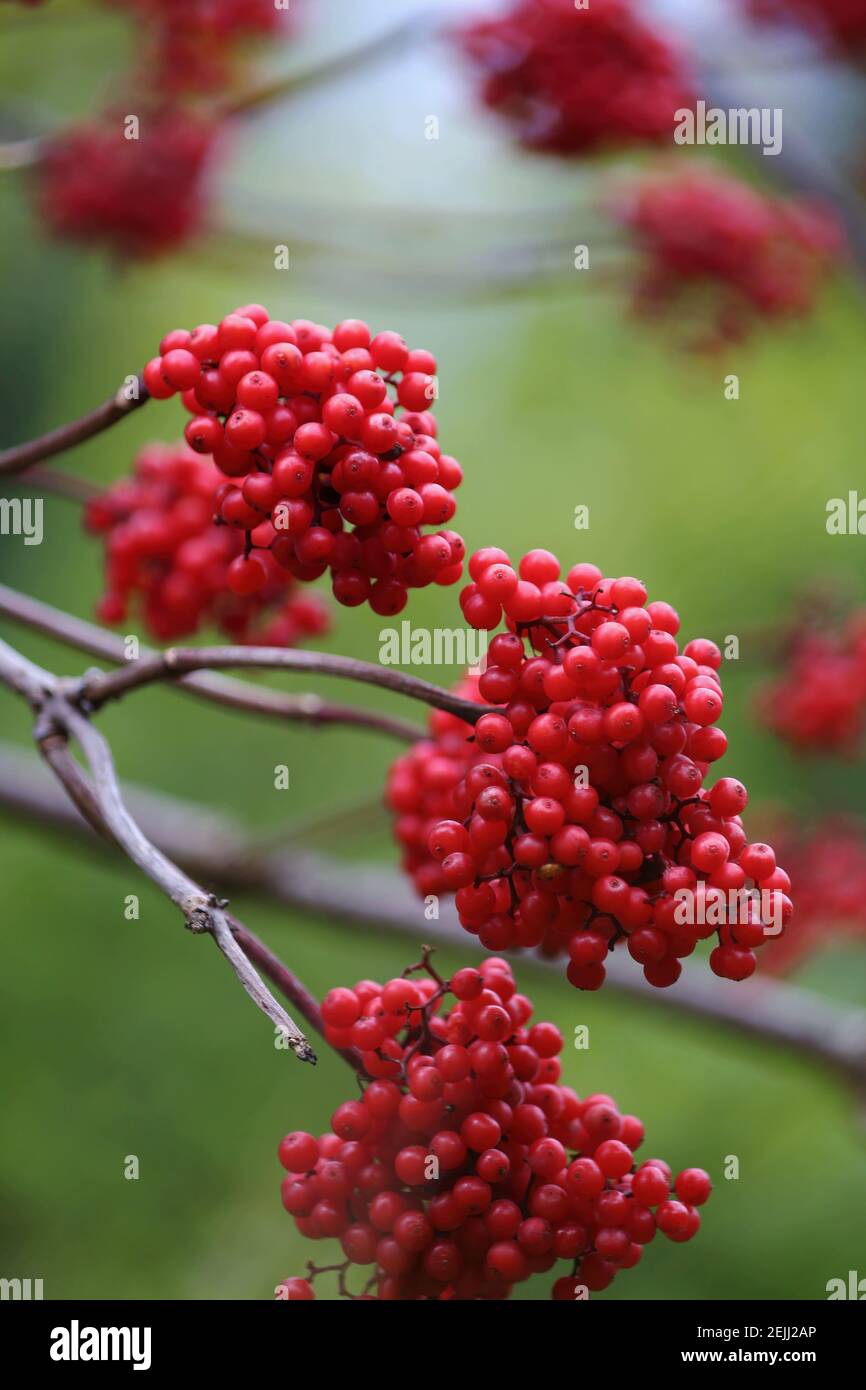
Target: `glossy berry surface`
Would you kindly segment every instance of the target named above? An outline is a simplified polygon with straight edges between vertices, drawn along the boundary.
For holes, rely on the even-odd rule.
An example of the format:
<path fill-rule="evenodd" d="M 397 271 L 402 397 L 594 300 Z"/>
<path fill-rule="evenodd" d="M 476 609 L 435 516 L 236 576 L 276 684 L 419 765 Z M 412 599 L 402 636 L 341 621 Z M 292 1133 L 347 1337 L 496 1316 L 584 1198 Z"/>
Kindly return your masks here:
<path fill-rule="evenodd" d="M 777 320 L 805 314 L 813 307 L 819 289 L 844 248 L 844 233 L 828 210 L 802 199 L 783 199 L 767 195 L 731 177 L 706 169 L 661 177 L 653 176 L 624 187 L 610 208 L 629 230 L 640 256 L 634 292 L 635 307 L 643 316 L 657 316 L 674 308 L 694 311 L 700 326 L 694 346 L 710 349 L 745 338 L 759 320 Z"/>
<path fill-rule="evenodd" d="M 532 1021 L 532 1003 L 518 991 L 508 963 L 493 956 L 445 981 L 432 969 L 427 951 L 423 962 L 383 985 L 371 980 L 331 991 L 322 1004 L 327 1042 L 360 1051 L 362 1096 L 339 1105 L 324 1136 L 292 1132 L 280 1144 L 279 1157 L 286 1170 L 281 1201 L 302 1235 L 312 1240 L 337 1239 L 345 1260 L 336 1266 L 342 1295 L 383 1300 L 501 1300 L 533 1274 L 551 1274 L 553 1299 L 575 1298 L 577 1287 L 597 1293 L 634 1265 L 659 1230 L 674 1242 L 689 1240 L 700 1228 L 698 1209 L 710 1194 L 709 1176 L 692 1167 L 675 1178 L 662 1161 L 634 1159 L 645 1133 L 639 1119 L 622 1113 L 607 1094 L 580 1096 L 561 1081 L 562 1036 L 553 1024 Z M 308 1268 L 309 1281 L 335 1268 L 333 1259 Z M 346 1279 L 355 1265 L 366 1267 L 355 1293 Z"/>
<path fill-rule="evenodd" d="M 676 109 L 690 104 L 691 86 L 678 51 L 647 23 L 634 5 L 625 0 L 595 0 L 580 9 L 570 0 L 520 0 L 502 15 L 471 24 L 459 34 L 464 49 L 481 74 L 481 99 L 514 128 L 520 141 L 530 148 L 566 155 L 629 143 L 670 141 Z"/>
<path fill-rule="evenodd" d="M 201 228 L 203 207 L 200 185 L 214 144 L 215 127 L 203 118 L 171 107 L 143 113 L 137 138 L 126 138 L 123 111 L 108 112 L 98 122 L 71 127 L 48 140 L 36 171 L 38 207 L 51 232 L 59 238 L 103 243 L 120 260 L 154 257 L 169 252 Z"/>
<path fill-rule="evenodd" d="M 88 530 L 104 539 L 106 589 L 97 610 L 103 621 L 117 625 L 139 611 L 150 635 L 158 641 L 170 641 L 193 633 L 212 625 L 236 641 L 288 646 L 326 631 L 329 619 L 323 599 L 304 592 L 292 576 L 274 561 L 266 545 L 258 547 L 245 557 L 244 533 L 234 526 L 213 524 L 225 480 L 212 463 L 184 446 L 152 444 L 142 449 L 135 459 L 132 478 L 118 482 L 88 503 L 85 519 Z M 251 539 L 268 539 L 258 530 Z"/>
<path fill-rule="evenodd" d="M 244 552 L 267 557 L 288 577 L 305 583 L 330 572 L 334 597 L 348 607 L 368 603 L 379 616 L 395 616 L 406 605 L 409 589 L 454 583 L 461 577 L 464 548 L 461 537 L 448 527 L 456 509 L 454 491 L 463 479 L 459 463 L 440 449 L 432 406 L 436 395 L 435 358 L 424 350 L 411 350 L 394 331 L 375 334 L 360 320 L 344 320 L 332 330 L 308 320 L 272 321 L 263 306 L 247 305 L 215 324 L 170 332 L 143 373 L 146 388 L 160 400 L 179 394 L 190 417 L 185 433 L 190 448 L 211 459 L 225 481 L 216 504 L 217 521 L 244 536 Z M 253 587 L 256 576 L 238 567 L 237 585 Z"/>
<path fill-rule="evenodd" d="M 631 957 L 654 987 L 671 986 L 681 973 L 681 962 L 705 939 L 716 938 L 710 966 L 716 974 L 740 981 L 755 970 L 755 949 L 778 936 L 791 916 L 790 883 L 769 846 L 748 843 L 740 814 L 749 798 L 743 783 L 729 776 L 704 784 L 728 743 L 717 722 L 723 708 L 719 648 L 701 638 L 679 646 L 679 616 L 669 604 L 649 601 L 644 585 L 633 577 L 605 578 L 593 564 L 577 564 L 562 578 L 558 559 L 547 551 L 531 551 L 514 567 L 498 550 L 473 554 L 460 600 L 466 622 L 493 631 L 505 617 L 508 630 L 490 638 L 484 673 L 465 681 L 460 692 L 472 702 L 503 701 L 477 718 L 473 732 L 458 716 L 436 710 L 430 720 L 431 737 L 397 759 L 386 790 L 405 867 L 421 896 L 454 892 L 461 924 L 490 951 L 535 947 L 548 956 L 567 955 L 567 978 L 577 988 L 595 990 L 605 981 L 605 959 L 614 948 Z M 486 575 L 507 565 L 519 578 L 509 597 L 492 598 Z"/>

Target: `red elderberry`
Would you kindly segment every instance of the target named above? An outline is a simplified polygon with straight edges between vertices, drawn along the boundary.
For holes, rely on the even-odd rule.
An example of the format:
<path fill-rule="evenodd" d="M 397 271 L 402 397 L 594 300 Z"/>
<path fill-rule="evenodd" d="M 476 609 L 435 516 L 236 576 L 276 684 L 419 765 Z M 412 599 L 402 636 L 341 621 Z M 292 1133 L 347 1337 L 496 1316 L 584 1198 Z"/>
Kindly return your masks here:
<path fill-rule="evenodd" d="M 435 358 L 421 350 L 410 351 L 396 333 L 375 335 L 360 320 L 345 320 L 332 330 L 306 320 L 273 321 L 261 305 L 246 305 L 217 324 L 170 332 L 144 371 L 149 393 L 161 399 L 179 393 L 191 417 L 184 436 L 192 449 L 211 458 L 228 482 L 217 499 L 217 520 L 245 534 L 244 561 L 253 545 L 296 581 L 311 581 L 330 570 L 335 598 L 349 607 L 368 602 L 376 613 L 392 617 L 404 608 L 410 588 L 454 584 L 461 576 L 465 545 L 452 529 L 424 530 L 450 521 L 456 508 L 453 492 L 463 478 L 458 462 L 441 451 L 427 395 L 422 402 L 417 378 L 431 376 L 413 367 L 435 368 Z M 254 592 L 259 570 L 237 563 L 231 581 L 236 592 Z"/>
<path fill-rule="evenodd" d="M 114 0 L 132 13 L 138 24 L 143 51 L 141 57 L 151 84 L 172 95 L 199 90 L 211 91 L 228 81 L 240 44 L 272 32 L 286 20 L 286 8 L 278 8 L 272 0 Z"/>
<path fill-rule="evenodd" d="M 84 517 L 88 530 L 104 538 L 106 589 L 97 611 L 104 622 L 121 623 L 133 608 L 139 608 L 149 633 L 158 641 L 175 640 L 211 623 L 238 642 L 258 641 L 268 645 L 291 645 L 327 630 L 328 614 L 320 597 L 303 593 L 295 580 L 272 558 L 268 523 L 262 515 L 249 538 L 249 553 L 243 531 L 233 526 L 212 524 L 226 481 L 210 461 L 183 446 L 152 444 L 142 449 L 135 459 L 132 479 L 119 481 L 89 503 Z"/>
<path fill-rule="evenodd" d="M 676 110 L 691 103 L 691 88 L 680 58 L 672 46 L 638 14 L 629 0 L 592 0 L 592 4 L 577 10 L 572 0 L 519 0 L 503 16 L 474 23 L 460 31 L 461 45 L 482 74 L 481 97 L 488 106 L 513 125 L 521 142 L 529 147 L 563 155 L 582 154 L 615 144 L 670 141 Z"/>
<path fill-rule="evenodd" d="M 679 617 L 669 604 L 648 601 L 645 585 L 632 577 L 605 578 L 594 565 L 575 565 L 562 580 L 559 560 L 548 551 L 530 551 L 517 566 L 498 548 L 474 553 L 460 601 L 467 622 L 494 630 L 504 618 L 509 630 L 490 639 L 486 671 L 459 687 L 467 700 L 489 699 L 502 684 L 503 707 L 480 716 L 469 739 L 466 722 L 438 710 L 430 717 L 430 738 L 403 755 L 391 769 L 386 793 L 406 869 L 421 896 L 453 891 L 461 923 L 489 950 L 538 948 L 545 956 L 568 955 L 567 978 L 577 988 L 595 990 L 604 983 L 607 952 L 624 948 L 656 988 L 673 986 L 681 972 L 681 961 L 715 933 L 710 968 L 731 980 L 743 980 L 755 969 L 755 950 L 775 938 L 791 914 L 790 884 L 769 846 L 748 842 L 740 817 L 749 797 L 743 784 L 730 776 L 703 785 L 727 741 L 715 722 L 723 708 L 719 648 L 703 638 L 679 646 Z M 478 606 L 487 573 L 505 568 L 521 577 L 517 588 L 491 588 Z"/>
<path fill-rule="evenodd" d="M 821 39 L 842 51 L 849 51 L 854 58 L 861 57 L 866 43 L 866 6 L 862 0 L 746 0 L 747 7 L 757 19 L 779 21 L 787 25 L 797 21 Z"/>
<path fill-rule="evenodd" d="M 200 226 L 203 206 L 200 185 L 215 138 L 215 127 L 186 112 L 168 108 L 142 113 L 137 139 L 126 138 L 123 113 L 108 112 L 99 123 L 71 127 L 48 141 L 37 169 L 37 194 L 40 210 L 51 232 L 59 238 L 102 243 L 121 259 L 161 255 L 184 241 Z"/>
<path fill-rule="evenodd" d="M 309 1300 L 315 1278 L 336 1269 L 341 1295 L 382 1300 L 501 1300 L 532 1274 L 553 1271 L 558 1260 L 568 1261 L 570 1274 L 552 1281 L 553 1298 L 575 1297 L 578 1288 L 604 1290 L 621 1271 L 633 1267 L 659 1229 L 675 1243 L 691 1239 L 701 1223 L 697 1211 L 711 1193 L 710 1177 L 700 1169 L 686 1169 L 675 1178 L 661 1159 L 635 1167 L 634 1151 L 643 1140 L 643 1128 L 635 1116 L 622 1116 L 609 1096 L 580 1097 L 560 1080 L 561 1034 L 550 1022 L 532 1022 L 532 1002 L 518 992 L 507 962 L 491 957 L 445 981 L 433 970 L 426 953 L 424 962 L 383 985 L 367 981 L 331 990 L 322 1005 L 327 1040 L 335 1046 L 362 1046 L 362 1098 L 344 1102 L 334 1113 L 330 1133 L 318 1137 L 293 1131 L 279 1145 L 279 1158 L 287 1173 L 282 1186 L 282 1203 L 302 1235 L 311 1240 L 338 1238 L 345 1258 L 322 1269 L 310 1263 L 307 1280 L 285 1280 L 277 1295 Z M 387 1055 L 381 1045 L 366 1049 L 361 1023 L 378 1023 L 384 1011 L 394 1018 Z M 479 1024 L 492 1009 L 508 1021 L 497 1044 L 478 1040 Z M 360 1293 L 351 1292 L 347 1278 L 353 1266 L 365 1266 L 370 1274 Z"/>
<path fill-rule="evenodd" d="M 634 304 L 640 315 L 653 316 L 694 300 L 707 323 L 694 345 L 710 350 L 745 337 L 757 322 L 805 314 L 812 309 L 820 284 L 844 249 L 844 232 L 830 211 L 802 200 L 773 198 L 731 177 L 703 170 L 662 177 L 653 176 L 625 186 L 612 203 L 612 212 L 631 232 L 641 257 L 634 290 Z M 706 302 L 714 306 L 708 317 Z"/>
<path fill-rule="evenodd" d="M 859 751 L 866 722 L 866 609 L 855 608 L 843 623 L 834 625 L 820 604 L 795 619 L 778 659 L 779 671 L 759 693 L 758 712 L 763 723 L 796 752 L 855 756 Z"/>

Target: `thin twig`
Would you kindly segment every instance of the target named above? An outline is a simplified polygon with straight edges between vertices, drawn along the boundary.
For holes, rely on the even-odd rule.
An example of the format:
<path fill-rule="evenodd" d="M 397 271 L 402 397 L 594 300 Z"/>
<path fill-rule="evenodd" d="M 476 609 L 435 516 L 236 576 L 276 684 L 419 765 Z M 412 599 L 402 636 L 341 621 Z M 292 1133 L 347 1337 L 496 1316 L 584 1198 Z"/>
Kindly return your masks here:
<path fill-rule="evenodd" d="M 79 504 L 86 504 L 100 495 L 103 489 L 87 480 L 76 475 L 34 465 L 26 470 L 26 476 L 13 474 L 7 475 L 6 486 L 26 487 L 49 494 L 59 496 Z"/>
<path fill-rule="evenodd" d="M 146 403 L 151 398 L 141 376 L 130 375 L 129 384 L 124 384 L 108 399 L 88 413 L 45 434 L 0 452 L 0 475 L 20 473 L 40 461 L 71 449 L 105 430 L 126 417 Z"/>
<path fill-rule="evenodd" d="M 372 61 L 378 61 L 394 50 L 418 38 L 441 20 L 433 10 L 405 17 L 385 32 L 380 32 L 349 49 L 330 56 L 310 67 L 249 90 L 234 99 L 223 108 L 223 115 L 228 118 L 249 114 L 275 101 L 319 86 L 346 73 L 354 73 Z"/>
<path fill-rule="evenodd" d="M 250 646 L 215 646 L 196 648 L 173 648 L 144 656 L 111 673 L 91 673 L 82 683 L 81 696 L 94 708 L 158 681 L 173 681 L 182 676 L 207 669 L 235 668 L 302 672 L 346 678 L 390 690 L 449 712 L 474 725 L 481 716 L 492 711 L 491 707 L 477 704 L 442 689 L 432 683 L 399 670 L 344 656 L 305 650 Z"/>
<path fill-rule="evenodd" d="M 229 677 L 204 672 L 179 678 L 170 687 L 237 711 L 313 726 L 345 725 L 377 732 L 410 743 L 426 736 L 423 728 L 399 717 L 327 701 L 315 694 L 290 695 Z M 58 640 L 91 656 L 122 666 L 129 664 L 123 639 L 92 624 L 8 587 L 0 583 L 0 615 Z M 157 655 L 152 649 L 141 648 L 140 659 Z"/>
<path fill-rule="evenodd" d="M 262 856 L 258 845 L 248 840 L 240 826 L 199 806 L 128 787 L 123 795 L 148 835 L 157 843 L 171 844 L 172 853 L 206 879 L 226 889 L 242 889 L 323 918 L 465 948 L 472 946 L 449 901 L 439 902 L 439 918 L 428 920 L 420 903 L 403 877 L 376 866 L 345 865 L 324 856 L 280 851 Z M 774 1046 L 781 1046 L 832 1067 L 863 1094 L 866 1089 L 866 1010 L 840 1007 L 804 989 L 774 979 L 750 980 L 733 986 L 710 975 L 702 964 L 687 963 L 675 987 L 661 992 L 648 984 L 633 962 L 615 953 L 608 961 L 609 979 L 605 987 L 676 1016 L 680 1013 Z M 16 817 L 67 835 L 82 835 L 96 847 L 87 827 L 31 758 L 0 743 L 0 803 Z M 562 970 L 562 962 L 527 959 L 526 967 Z M 277 985 L 279 976 L 263 971 Z"/>
<path fill-rule="evenodd" d="M 180 909 L 190 930 L 209 933 L 230 964 L 246 992 L 284 1037 L 288 1046 L 300 1060 L 316 1063 L 316 1055 L 304 1034 L 263 983 L 237 941 L 225 910 L 226 904 L 195 882 L 146 836 L 124 803 L 109 746 L 103 737 L 67 698 L 66 684 L 42 670 L 0 640 L 0 681 L 27 701 L 36 715 L 34 737 L 41 752 L 91 827 L 120 850 Z M 92 775 L 81 770 L 62 745 L 72 736 L 86 757 Z"/>
<path fill-rule="evenodd" d="M 33 167 L 40 159 L 44 145 L 44 140 L 40 137 L 25 137 L 0 143 L 0 171 L 16 171 L 20 169 Z"/>

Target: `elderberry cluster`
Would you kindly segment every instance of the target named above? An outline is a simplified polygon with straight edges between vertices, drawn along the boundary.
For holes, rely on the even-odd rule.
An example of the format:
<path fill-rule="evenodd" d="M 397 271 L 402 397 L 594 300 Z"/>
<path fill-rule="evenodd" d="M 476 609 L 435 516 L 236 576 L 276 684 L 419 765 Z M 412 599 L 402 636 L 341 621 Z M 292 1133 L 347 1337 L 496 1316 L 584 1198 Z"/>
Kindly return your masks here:
<path fill-rule="evenodd" d="M 36 204 L 48 229 L 56 237 L 103 245 L 122 260 L 157 257 L 172 250 L 203 229 L 206 208 L 205 177 L 219 151 L 226 120 L 225 94 L 239 68 L 246 41 L 269 34 L 286 21 L 286 11 L 271 0 L 109 0 L 130 12 L 136 27 L 131 68 L 124 78 L 124 106 L 112 104 L 93 119 L 66 128 L 44 142 L 35 177 Z"/>
<path fill-rule="evenodd" d="M 699 1208 L 711 1193 L 710 1177 L 700 1169 L 686 1169 L 672 1182 L 671 1169 L 657 1158 L 635 1164 L 634 1152 L 644 1139 L 643 1125 L 634 1116 L 622 1115 L 609 1095 L 580 1096 L 560 1082 L 562 1038 L 554 1024 L 532 1021 L 532 1001 L 517 992 L 508 962 L 493 957 L 444 981 L 434 971 L 426 960 L 383 986 L 371 981 L 331 990 L 321 1005 L 330 1044 L 361 1051 L 363 1097 L 342 1103 L 333 1114 L 330 1132 L 319 1137 L 297 1131 L 284 1136 L 278 1155 L 287 1172 L 281 1198 L 301 1234 L 313 1240 L 337 1238 L 346 1260 L 337 1268 L 343 1295 L 384 1300 L 506 1299 L 515 1285 L 566 1260 L 572 1268 L 552 1285 L 552 1297 L 563 1300 L 606 1288 L 620 1271 L 635 1266 L 658 1230 L 676 1243 L 690 1240 L 700 1228 Z M 311 1265 L 308 1279 L 285 1280 L 282 1296 L 307 1300 L 314 1297 L 311 1280 L 324 1271 Z M 345 1275 L 352 1264 L 374 1268 L 361 1294 L 350 1294 Z"/>
<path fill-rule="evenodd" d="M 765 194 L 730 177 L 703 170 L 663 177 L 651 176 L 625 189 L 612 205 L 612 212 L 630 231 L 643 258 L 635 285 L 635 308 L 649 317 L 675 306 L 695 309 L 704 329 L 703 347 L 711 347 L 744 338 L 758 319 L 768 320 L 806 313 L 813 307 L 817 292 L 845 241 L 837 221 L 825 210 L 804 199 L 782 199 Z"/>
<path fill-rule="evenodd" d="M 779 21 L 786 24 L 799 23 L 843 52 L 850 52 L 854 58 L 862 56 L 866 42 L 866 3 L 862 0 L 746 0 L 747 7 L 755 17 L 762 20 Z"/>
<path fill-rule="evenodd" d="M 804 626 L 792 633 L 780 672 L 760 692 L 758 703 L 759 716 L 768 728 L 798 752 L 810 752 L 853 756 L 859 751 L 866 722 L 866 610 L 860 609 L 853 612 L 839 630 Z"/>
<path fill-rule="evenodd" d="M 866 933 L 866 826 L 854 818 L 836 816 L 807 827 L 785 820 L 773 825 L 773 838 L 791 866 L 792 892 L 798 909 L 784 934 L 769 943 L 763 962 L 770 971 L 782 974 L 792 971 L 812 955 L 833 942 L 854 939 L 862 943 Z"/>
<path fill-rule="evenodd" d="M 225 83 L 238 56 L 238 47 L 249 41 L 275 32 L 286 16 L 288 5 L 278 6 L 274 0 L 110 0 L 129 11 L 136 20 L 149 71 L 162 91 L 174 94 L 194 90 L 213 90 Z"/>
<path fill-rule="evenodd" d="M 124 138 L 124 115 L 119 111 L 107 111 L 98 120 L 69 128 L 47 142 L 37 172 L 37 198 L 41 214 L 56 237 L 108 243 L 120 256 L 138 258 L 157 256 L 180 244 L 201 227 L 203 206 L 199 185 L 213 149 L 217 126 L 199 114 L 168 106 L 145 112 L 136 138 Z"/>
<path fill-rule="evenodd" d="M 740 981 L 755 971 L 755 951 L 791 914 L 790 881 L 769 845 L 748 843 L 740 815 L 748 800 L 744 784 L 728 776 L 704 787 L 709 768 L 726 751 L 727 739 L 716 723 L 723 709 L 719 648 L 704 638 L 678 647 L 679 616 L 667 602 L 647 602 L 647 589 L 637 578 L 605 578 L 593 564 L 576 564 L 562 580 L 558 558 L 546 550 L 531 550 L 514 569 L 506 552 L 491 548 L 474 553 L 460 601 L 467 623 L 494 630 L 505 614 L 509 630 L 491 638 L 484 674 L 461 689 L 468 699 L 499 706 L 480 715 L 468 740 L 466 723 L 454 714 L 433 712 L 430 738 L 403 755 L 392 768 L 386 790 L 405 867 L 421 895 L 455 892 L 460 922 L 489 950 L 537 947 L 546 955 L 569 954 L 568 979 L 577 988 L 594 990 L 603 985 L 607 953 L 622 944 L 654 986 L 671 986 L 700 940 L 718 935 L 709 961 L 715 974 Z"/>
<path fill-rule="evenodd" d="M 188 445 L 199 454 L 210 455 L 226 480 L 217 497 L 217 519 L 243 539 L 243 553 L 232 566 L 228 581 L 235 594 L 250 595 L 265 590 L 274 567 L 298 580 L 311 582 L 330 570 L 334 595 L 345 606 L 367 603 L 380 615 L 395 615 L 405 606 L 409 588 L 453 584 L 461 577 L 464 546 L 459 534 L 446 528 L 457 508 L 453 493 L 463 479 L 459 463 L 439 448 L 431 406 L 436 394 L 436 360 L 429 351 L 409 348 L 396 332 L 372 333 L 360 320 L 344 320 L 332 330 L 312 322 L 271 320 L 262 305 L 247 305 L 215 324 L 171 331 L 143 372 L 149 394 L 161 399 L 179 394 L 191 417 L 184 432 Z"/>
<path fill-rule="evenodd" d="M 520 141 L 531 148 L 567 155 L 633 142 L 670 142 L 675 111 L 692 103 L 692 89 L 678 52 L 647 23 L 631 0 L 592 0 L 591 5 L 578 9 L 571 0 L 519 0 L 504 15 L 474 23 L 460 31 L 461 44 L 482 74 L 481 99 L 515 128 Z"/>
<path fill-rule="evenodd" d="M 238 642 L 252 641 L 287 646 L 326 630 L 329 618 L 321 598 L 299 592 L 293 579 L 264 551 L 261 563 L 266 567 L 265 583 L 251 596 L 235 584 L 234 576 L 245 568 L 243 536 L 235 529 L 212 524 L 224 478 L 213 464 L 183 446 L 150 444 L 135 458 L 133 478 L 118 482 L 88 504 L 85 519 L 88 530 L 104 538 L 107 589 L 97 609 L 101 620 L 114 624 L 125 620 L 132 604 L 139 605 L 148 631 L 157 641 L 170 641 L 212 624 Z"/>

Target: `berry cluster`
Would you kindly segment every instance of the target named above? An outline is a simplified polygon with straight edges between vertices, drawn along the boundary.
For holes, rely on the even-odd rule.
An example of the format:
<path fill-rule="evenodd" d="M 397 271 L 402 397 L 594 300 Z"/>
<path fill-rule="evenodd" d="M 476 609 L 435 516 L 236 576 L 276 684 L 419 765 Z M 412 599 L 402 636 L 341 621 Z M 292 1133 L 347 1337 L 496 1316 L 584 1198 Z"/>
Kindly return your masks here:
<path fill-rule="evenodd" d="M 237 58 L 238 46 L 249 40 L 273 33 L 286 17 L 287 5 L 278 6 L 274 0 L 112 0 L 131 12 L 138 24 L 140 39 L 144 47 L 148 69 L 162 90 L 173 94 L 193 90 L 215 90 L 225 83 Z"/>
<path fill-rule="evenodd" d="M 139 604 L 148 630 L 157 641 L 169 641 L 192 633 L 210 623 L 238 642 L 255 641 L 284 647 L 327 629 L 327 611 L 318 596 L 299 593 L 293 579 L 263 550 L 261 560 L 266 582 L 251 596 L 242 580 L 247 571 L 242 534 L 227 526 L 214 526 L 213 517 L 226 481 L 213 464 L 184 447 L 151 444 L 136 456 L 133 478 L 119 482 L 88 504 L 85 523 L 90 531 L 105 538 L 107 590 L 97 610 L 103 622 L 124 622 L 132 600 Z"/>
<path fill-rule="evenodd" d="M 216 128 L 203 118 L 168 106 L 143 112 L 137 138 L 125 138 L 123 114 L 108 111 L 99 121 L 71 127 L 47 142 L 37 170 L 37 194 L 40 211 L 49 229 L 58 237 L 102 242 L 121 258 L 158 256 L 182 242 L 201 226 L 203 206 L 200 183 L 214 144 Z"/>
<path fill-rule="evenodd" d="M 225 92 L 230 87 L 243 41 L 268 34 L 287 17 L 273 0 L 109 0 L 130 11 L 136 21 L 135 62 L 124 80 L 124 108 L 110 107 L 93 120 L 67 128 L 45 142 L 35 178 L 37 206 L 47 228 L 54 236 L 102 245 L 122 260 L 157 257 L 174 249 L 202 229 L 206 207 L 206 175 L 220 149 L 226 121 Z M 134 112 L 138 125 L 131 128 L 129 112 Z"/>
<path fill-rule="evenodd" d="M 790 917 L 789 880 L 768 845 L 748 843 L 742 824 L 747 788 L 729 776 L 703 787 L 710 765 L 724 754 L 728 740 L 716 724 L 723 707 L 719 648 L 702 638 L 678 648 L 678 613 L 665 602 L 648 602 L 645 586 L 635 578 L 605 578 L 593 564 L 576 564 L 562 580 L 559 561 L 549 551 L 531 550 L 515 570 L 505 552 L 491 548 L 473 554 L 460 605 L 471 626 L 494 630 L 505 613 L 509 630 L 491 638 L 485 672 L 462 690 L 470 699 L 498 706 L 478 717 L 471 741 L 460 718 L 437 710 L 431 718 L 431 737 L 401 757 L 390 771 L 387 794 L 405 867 L 421 895 L 455 892 L 460 921 L 489 950 L 538 947 L 547 955 L 569 953 L 568 978 L 576 988 L 598 989 L 604 981 L 606 954 L 622 942 L 652 985 L 671 986 L 700 940 L 719 934 L 709 962 L 716 975 L 739 980 L 754 972 L 755 950 Z"/>
<path fill-rule="evenodd" d="M 633 1160 L 645 1134 L 638 1118 L 620 1113 L 609 1095 L 579 1096 L 560 1082 L 562 1037 L 554 1024 L 531 1021 L 532 1002 L 517 992 L 508 962 L 488 957 L 478 969 L 462 968 L 447 983 L 432 969 L 427 952 L 423 962 L 383 986 L 371 981 L 332 990 L 321 1004 L 328 1042 L 360 1051 L 364 1082 L 363 1097 L 339 1105 L 326 1135 L 292 1132 L 279 1145 L 279 1159 L 287 1171 L 281 1198 L 301 1234 L 312 1239 L 339 1238 L 346 1261 L 338 1268 L 341 1292 L 351 1297 L 344 1278 L 350 1265 L 375 1266 L 361 1297 L 388 1300 L 504 1299 L 515 1285 L 566 1260 L 572 1269 L 554 1281 L 551 1295 L 560 1301 L 607 1288 L 619 1271 L 635 1266 L 658 1230 L 675 1242 L 688 1241 L 700 1227 L 699 1207 L 711 1193 L 710 1177 L 700 1169 L 686 1169 L 673 1182 L 670 1168 L 660 1160 Z M 308 1279 L 285 1280 L 281 1296 L 309 1301 L 317 1269 L 311 1265 Z M 447 1013 L 442 1004 L 449 994 L 455 1000 Z"/>
<path fill-rule="evenodd" d="M 459 463 L 440 449 L 431 408 L 436 389 L 436 360 L 427 350 L 411 350 L 396 332 L 372 334 L 364 322 L 346 319 L 332 330 L 307 320 L 274 321 L 260 305 L 247 305 L 213 325 L 169 332 L 143 373 L 150 395 L 165 399 L 178 393 L 191 416 L 184 433 L 192 450 L 211 456 L 227 481 L 218 496 L 218 520 L 244 538 L 243 557 L 234 565 L 231 583 L 235 593 L 256 594 L 266 586 L 273 565 L 304 582 L 331 571 L 334 596 L 343 604 L 354 607 L 368 601 L 376 614 L 395 615 L 405 606 L 408 588 L 454 583 L 461 577 L 464 548 L 461 538 L 447 527 L 457 508 L 453 493 L 463 478 Z"/>
<path fill-rule="evenodd" d="M 655 314 L 685 302 L 696 310 L 702 324 L 710 311 L 706 347 L 744 338 L 755 321 L 805 313 L 812 308 L 820 282 L 843 247 L 843 234 L 830 214 L 802 200 L 782 200 L 762 193 L 734 179 L 702 171 L 640 181 L 616 199 L 611 211 L 630 229 L 644 258 L 635 293 L 636 308 L 643 314 Z"/>
<path fill-rule="evenodd" d="M 792 892 L 798 908 L 784 935 L 769 943 L 763 962 L 770 970 L 780 974 L 789 972 L 834 940 L 866 938 L 866 835 L 863 824 L 853 819 L 834 817 L 808 829 L 786 821 L 773 825 L 773 839 L 791 865 Z"/>
<path fill-rule="evenodd" d="M 759 19 L 802 24 L 843 51 L 849 50 L 856 57 L 861 56 L 866 45 L 866 0 L 746 0 L 753 15 Z"/>
<path fill-rule="evenodd" d="M 861 609 L 854 612 L 839 631 L 806 627 L 794 635 L 788 645 L 783 669 L 760 693 L 758 703 L 759 715 L 766 726 L 798 752 L 813 752 L 853 756 L 858 752 L 866 722 L 866 610 Z"/>
<path fill-rule="evenodd" d="M 461 44 L 482 73 L 482 98 L 488 106 L 511 122 L 524 146 L 564 155 L 581 154 L 624 143 L 671 141 L 675 111 L 691 103 L 691 87 L 677 52 L 646 23 L 630 0 L 593 0 L 589 6 L 578 10 L 572 0 L 519 0 L 503 16 L 478 22 L 460 31 Z"/>

